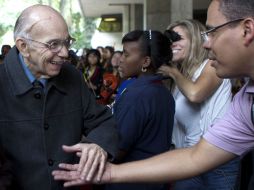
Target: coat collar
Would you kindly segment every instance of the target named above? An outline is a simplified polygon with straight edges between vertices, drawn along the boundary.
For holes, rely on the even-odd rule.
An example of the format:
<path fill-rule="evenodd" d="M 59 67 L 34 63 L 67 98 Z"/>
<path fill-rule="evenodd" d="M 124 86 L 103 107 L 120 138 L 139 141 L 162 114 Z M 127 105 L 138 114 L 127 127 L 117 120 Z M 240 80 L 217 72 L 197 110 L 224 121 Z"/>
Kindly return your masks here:
<path fill-rule="evenodd" d="M 161 75 L 144 75 L 142 76 L 141 76 L 135 79 L 133 83 L 129 85 L 127 89 L 130 88 L 136 88 L 143 85 L 148 85 L 146 84 L 161 82 L 162 80 L 163 79 Z"/>
<path fill-rule="evenodd" d="M 6 70 L 7 74 L 8 77 L 11 84 L 11 87 L 14 93 L 14 95 L 21 95 L 25 93 L 30 90 L 33 86 L 26 75 L 22 67 L 18 54 L 20 53 L 19 52 L 15 45 L 10 51 L 6 57 L 4 61 L 4 66 Z M 62 92 L 67 93 L 67 91 L 63 78 L 62 73 L 62 69 L 59 75 L 49 80 L 47 85 L 47 89 L 48 89 L 53 86 L 55 86 L 58 90 Z"/>

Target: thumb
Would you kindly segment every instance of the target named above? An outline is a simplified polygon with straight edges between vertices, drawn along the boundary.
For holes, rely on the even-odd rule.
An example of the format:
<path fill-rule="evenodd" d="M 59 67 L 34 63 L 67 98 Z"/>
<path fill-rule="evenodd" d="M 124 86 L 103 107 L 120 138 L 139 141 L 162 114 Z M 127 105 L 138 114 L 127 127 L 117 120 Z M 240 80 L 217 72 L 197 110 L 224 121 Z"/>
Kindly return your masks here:
<path fill-rule="evenodd" d="M 80 144 L 76 144 L 71 146 L 63 145 L 62 147 L 65 152 L 69 153 L 78 152 L 82 151 Z"/>

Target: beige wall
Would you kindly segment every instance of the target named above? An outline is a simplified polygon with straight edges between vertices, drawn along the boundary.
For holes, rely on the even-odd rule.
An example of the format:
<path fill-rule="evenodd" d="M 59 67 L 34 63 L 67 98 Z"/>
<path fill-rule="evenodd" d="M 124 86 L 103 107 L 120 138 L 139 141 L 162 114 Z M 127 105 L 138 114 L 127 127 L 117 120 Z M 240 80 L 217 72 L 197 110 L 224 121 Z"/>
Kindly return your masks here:
<path fill-rule="evenodd" d="M 146 9 L 147 7 L 146 14 L 147 14 L 146 19 L 146 29 L 148 29 L 164 31 L 164 30 L 168 23 L 170 19 L 170 11 L 171 13 L 170 6 L 170 0 L 155 0 L 157 1 L 151 0 L 146 0 Z"/>
<path fill-rule="evenodd" d="M 193 4 L 192 0 L 147 0 L 143 3 L 146 3 L 146 24 L 145 29 L 152 29 L 157 30 L 164 31 L 167 26 L 172 22 L 181 19 L 188 18 L 192 18 L 193 12 Z"/>

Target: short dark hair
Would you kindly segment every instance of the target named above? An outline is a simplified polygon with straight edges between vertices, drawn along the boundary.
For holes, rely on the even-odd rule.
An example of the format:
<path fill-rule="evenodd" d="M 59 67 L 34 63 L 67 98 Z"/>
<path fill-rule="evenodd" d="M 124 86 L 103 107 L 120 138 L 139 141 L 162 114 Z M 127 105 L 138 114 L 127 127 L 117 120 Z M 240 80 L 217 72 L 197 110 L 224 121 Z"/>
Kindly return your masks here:
<path fill-rule="evenodd" d="M 114 51 L 113 55 L 116 54 L 121 54 L 121 56 L 123 52 L 119 50 L 115 50 L 117 51 Z"/>
<path fill-rule="evenodd" d="M 241 18 L 252 17 L 254 18 L 254 1 L 252 0 L 219 0 L 219 9 L 221 13 L 225 16 L 227 20 L 233 20 Z"/>
<path fill-rule="evenodd" d="M 1 54 L 4 55 L 5 51 L 4 53 L 4 49 L 6 49 L 10 50 L 11 48 L 11 46 L 7 44 L 3 45 L 2 44 L 1 50 Z"/>
<path fill-rule="evenodd" d="M 155 69 L 159 68 L 162 64 L 168 64 L 169 62 L 172 58 L 172 52 L 170 39 L 169 39 L 163 34 L 159 31 L 152 30 L 145 31 L 139 30 L 135 30 L 128 33 L 123 37 L 122 42 L 122 43 L 131 42 L 136 42 L 136 41 L 140 43 L 140 47 L 141 53 L 145 56 L 149 56 L 151 59 L 151 66 Z"/>
<path fill-rule="evenodd" d="M 110 46 L 107 46 L 103 49 L 108 49 L 110 51 L 111 55 L 114 53 L 114 47 Z"/>

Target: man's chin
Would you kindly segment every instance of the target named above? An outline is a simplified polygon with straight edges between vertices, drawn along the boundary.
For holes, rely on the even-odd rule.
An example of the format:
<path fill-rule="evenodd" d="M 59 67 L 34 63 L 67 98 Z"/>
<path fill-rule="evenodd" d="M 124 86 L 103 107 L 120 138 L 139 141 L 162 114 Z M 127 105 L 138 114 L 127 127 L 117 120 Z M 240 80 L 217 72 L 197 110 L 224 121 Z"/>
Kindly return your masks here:
<path fill-rule="evenodd" d="M 220 78 L 225 79 L 229 79 L 239 77 L 237 76 L 224 71 L 217 69 L 216 70 L 216 75 Z"/>
<path fill-rule="evenodd" d="M 56 70 L 58 71 L 53 71 L 49 73 L 46 75 L 44 76 L 48 78 L 52 78 L 58 75 L 59 75 L 60 71 L 61 70 Z"/>
<path fill-rule="evenodd" d="M 225 75 L 225 74 L 221 69 L 217 61 L 215 59 L 211 64 L 211 66 L 215 69 L 216 73 L 216 75 L 220 78 L 226 78 Z"/>
<path fill-rule="evenodd" d="M 40 75 L 42 76 L 39 78 L 46 79 L 52 78 L 48 75 Z"/>
<path fill-rule="evenodd" d="M 227 78 L 226 75 L 216 72 L 216 75 L 220 78 Z"/>

